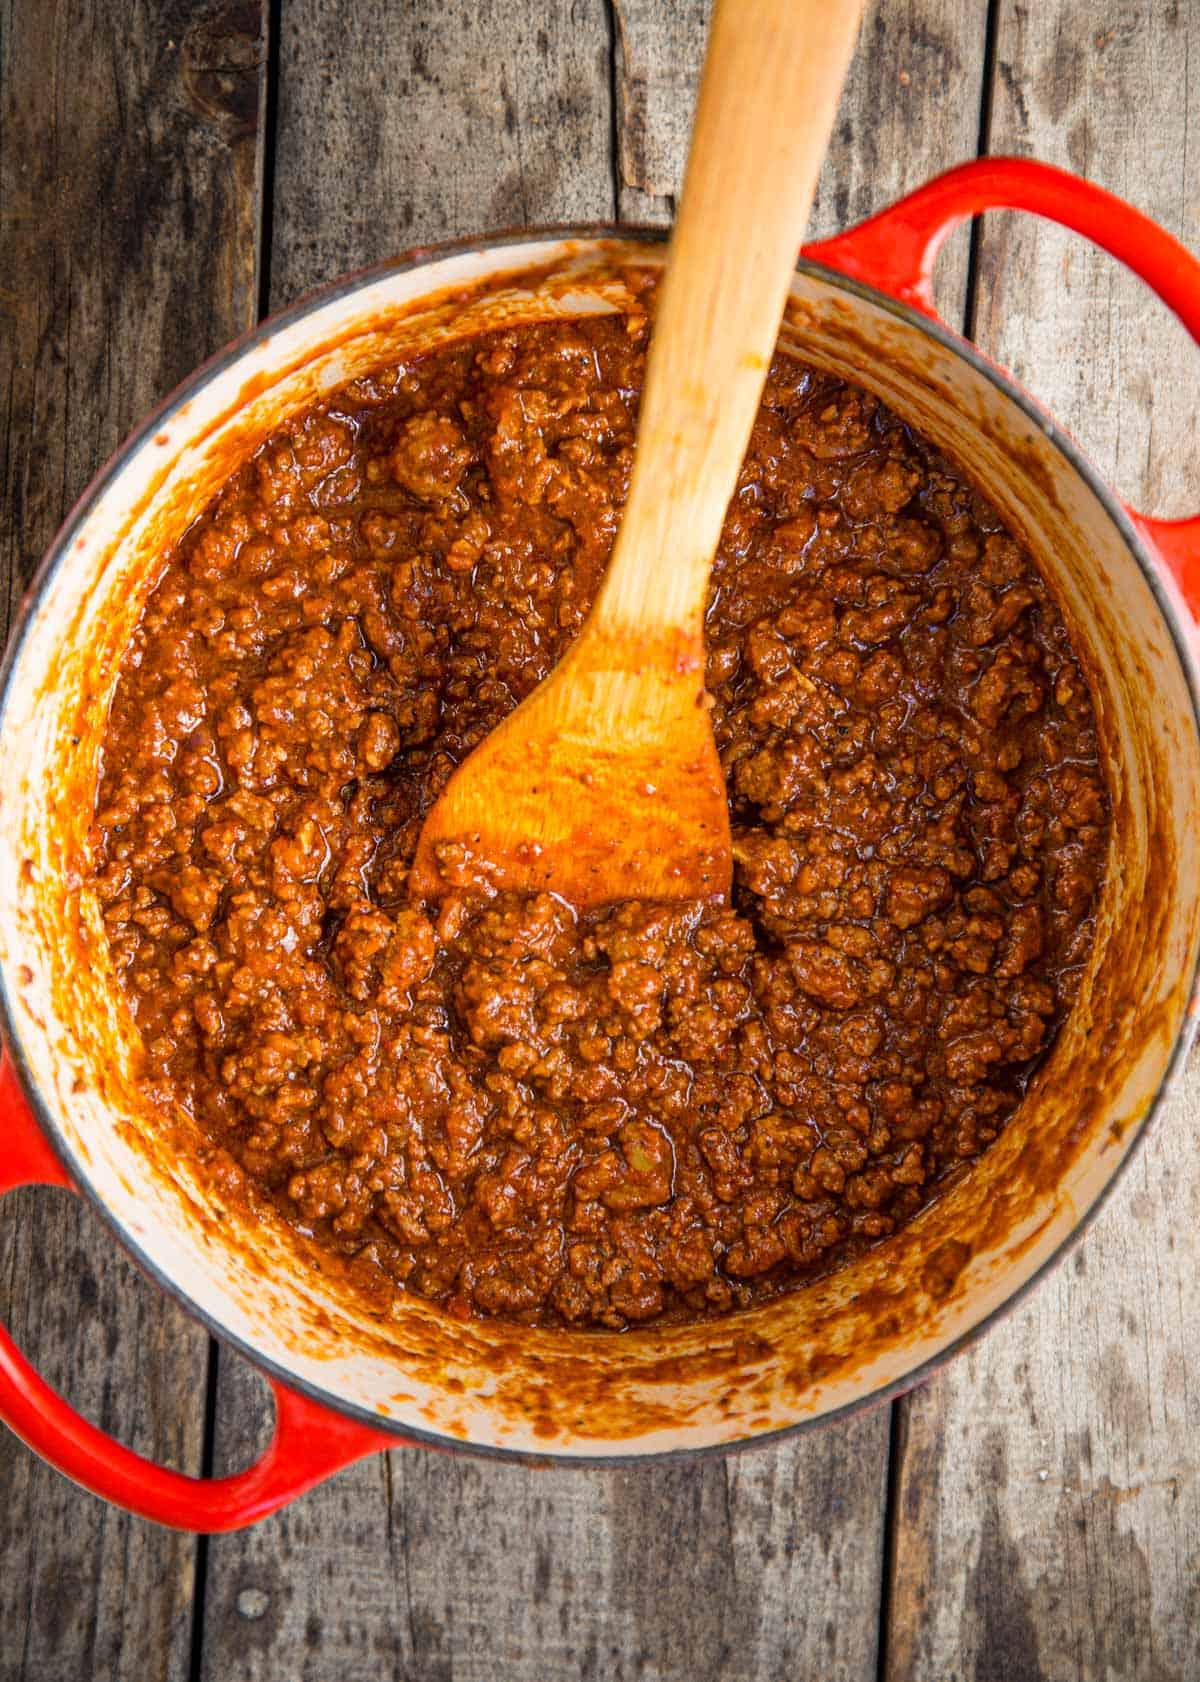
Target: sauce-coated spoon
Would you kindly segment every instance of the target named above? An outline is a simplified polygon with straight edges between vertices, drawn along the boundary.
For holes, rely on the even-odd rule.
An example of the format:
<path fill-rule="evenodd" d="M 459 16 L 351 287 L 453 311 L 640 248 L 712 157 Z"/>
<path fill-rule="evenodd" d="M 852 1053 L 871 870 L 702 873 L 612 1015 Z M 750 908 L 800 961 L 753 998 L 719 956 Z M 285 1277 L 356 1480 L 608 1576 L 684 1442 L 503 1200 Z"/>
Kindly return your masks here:
<path fill-rule="evenodd" d="M 652 338 L 629 496 L 607 574 L 579 636 L 551 674 L 459 766 L 425 820 L 410 877 L 415 894 L 433 899 L 480 866 L 499 887 L 552 891 L 585 908 L 623 899 L 677 899 L 729 894 L 732 865 L 727 799 L 704 687 L 704 614 L 712 560 L 758 406 L 859 21 L 862 0 L 717 0 L 698 100 L 686 177 Z"/>

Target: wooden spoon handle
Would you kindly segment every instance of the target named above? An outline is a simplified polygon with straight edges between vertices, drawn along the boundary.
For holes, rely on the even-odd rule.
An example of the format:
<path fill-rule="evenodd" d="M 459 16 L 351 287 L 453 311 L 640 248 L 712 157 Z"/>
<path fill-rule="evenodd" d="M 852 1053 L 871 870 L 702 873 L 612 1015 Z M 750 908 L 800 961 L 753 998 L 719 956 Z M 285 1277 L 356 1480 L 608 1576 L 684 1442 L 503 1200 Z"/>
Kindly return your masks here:
<path fill-rule="evenodd" d="M 609 569 L 592 617 L 608 631 L 678 629 L 700 636 L 710 565 L 756 413 L 861 14 L 863 0 L 718 0 L 710 31 L 682 198 L 651 346 L 629 497 Z"/>

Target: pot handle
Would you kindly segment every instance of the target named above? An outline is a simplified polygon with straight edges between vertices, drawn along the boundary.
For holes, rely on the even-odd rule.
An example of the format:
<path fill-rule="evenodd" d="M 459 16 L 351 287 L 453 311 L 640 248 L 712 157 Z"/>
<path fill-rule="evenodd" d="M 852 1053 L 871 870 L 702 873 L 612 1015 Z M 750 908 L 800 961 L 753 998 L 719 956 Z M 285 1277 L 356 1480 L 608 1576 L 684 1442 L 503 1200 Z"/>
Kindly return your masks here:
<path fill-rule="evenodd" d="M 111 1503 L 157 1523 L 192 1532 L 213 1533 L 244 1528 L 284 1505 L 335 1472 L 370 1453 L 396 1446 L 401 1439 L 356 1423 L 270 1380 L 275 1406 L 275 1430 L 260 1460 L 241 1472 L 221 1478 L 197 1478 L 165 1468 L 127 1448 L 86 1420 L 41 1378 L 19 1350 L 6 1329 L 0 1326 L 0 1419 L 35 1452 L 75 1482 Z M 74 1189 L 64 1167 L 36 1124 L 7 1052 L 0 1061 L 0 1195 L 24 1185 L 51 1185 Z"/>
<path fill-rule="evenodd" d="M 1200 261 L 1173 236 L 1117 196 L 1067 171 L 1033 160 L 987 156 L 955 167 L 845 232 L 805 247 L 803 255 L 881 290 L 937 321 L 931 284 L 936 258 L 948 234 L 964 221 L 991 208 L 1022 210 L 1047 218 L 1090 239 L 1126 265 L 1152 288 L 1200 344 Z M 1129 508 L 1127 512 L 1139 533 L 1173 577 L 1194 617 L 1200 620 L 1200 516 L 1174 520 L 1156 519 Z"/>

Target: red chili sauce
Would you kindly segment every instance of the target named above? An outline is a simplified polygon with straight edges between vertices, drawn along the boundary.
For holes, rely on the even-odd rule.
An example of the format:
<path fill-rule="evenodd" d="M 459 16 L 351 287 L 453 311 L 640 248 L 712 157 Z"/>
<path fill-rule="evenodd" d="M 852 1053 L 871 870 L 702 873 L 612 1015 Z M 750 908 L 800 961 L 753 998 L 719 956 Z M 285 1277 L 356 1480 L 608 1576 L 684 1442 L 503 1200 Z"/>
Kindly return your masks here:
<path fill-rule="evenodd" d="M 104 746 L 94 833 L 94 876 L 113 957 L 143 1040 L 145 1093 L 166 1111 L 181 1106 L 288 1222 L 340 1254 L 382 1307 L 401 1288 L 465 1313 L 580 1327 L 699 1317 L 754 1304 L 834 1268 L 897 1229 L 998 1135 L 1054 1041 L 1089 952 L 1109 821 L 1092 702 L 1060 613 L 1028 554 L 956 470 L 870 395 L 777 355 L 715 563 L 708 618 L 708 682 L 731 807 L 736 868 L 731 904 L 622 903 L 585 916 L 551 895 L 494 894 L 483 879 L 434 907 L 412 902 L 406 877 L 423 816 L 462 757 L 551 669 L 585 616 L 613 544 L 629 476 L 645 353 L 645 320 L 609 317 L 510 328 L 431 352 L 357 382 L 283 428 L 243 466 L 165 564 L 124 659 Z"/>

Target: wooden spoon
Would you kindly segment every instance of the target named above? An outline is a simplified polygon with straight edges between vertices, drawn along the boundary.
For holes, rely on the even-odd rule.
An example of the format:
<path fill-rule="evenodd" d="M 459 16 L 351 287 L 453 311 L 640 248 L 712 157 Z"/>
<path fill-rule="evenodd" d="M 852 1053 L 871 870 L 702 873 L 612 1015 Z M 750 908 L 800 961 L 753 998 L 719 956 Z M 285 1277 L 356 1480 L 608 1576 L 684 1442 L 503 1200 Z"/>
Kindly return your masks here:
<path fill-rule="evenodd" d="M 729 894 L 733 873 L 727 799 L 704 687 L 704 617 L 711 564 L 754 420 L 859 20 L 862 0 L 717 0 L 701 85 L 684 188 L 653 332 L 628 501 L 608 571 L 588 619 L 553 673 L 459 766 L 425 820 L 410 879 L 417 895 L 432 899 L 480 874 L 504 888 L 553 891 L 582 908 L 624 899 L 687 899 Z"/>

